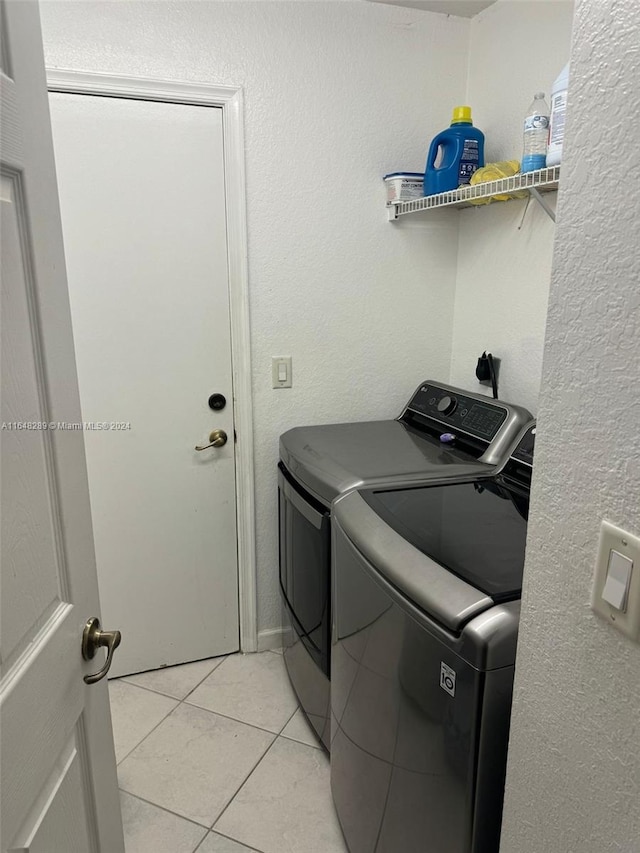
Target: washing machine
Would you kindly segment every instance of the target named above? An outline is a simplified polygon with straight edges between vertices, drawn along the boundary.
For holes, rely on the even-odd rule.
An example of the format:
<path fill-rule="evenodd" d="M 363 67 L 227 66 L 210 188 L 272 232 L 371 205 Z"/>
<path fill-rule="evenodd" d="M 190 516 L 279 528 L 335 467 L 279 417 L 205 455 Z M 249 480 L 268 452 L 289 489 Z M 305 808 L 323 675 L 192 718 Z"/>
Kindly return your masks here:
<path fill-rule="evenodd" d="M 507 460 L 509 449 L 522 427 L 533 418 L 524 408 L 428 379 L 418 387 L 397 419 L 297 427 L 281 435 L 278 471 L 279 507 L 279 578 L 283 606 L 284 658 L 289 676 L 303 710 L 325 748 L 330 749 L 331 593 L 331 501 L 351 489 L 401 478 L 408 482 L 452 480 L 488 477 Z"/>
<path fill-rule="evenodd" d="M 335 500 L 333 516 L 334 573 L 334 609 L 331 698 L 332 709 L 331 786 L 336 809 L 350 853 L 498 853 L 535 433 L 533 425 L 525 432 L 502 471 L 493 477 L 458 482 L 392 485 L 355 490 Z"/>

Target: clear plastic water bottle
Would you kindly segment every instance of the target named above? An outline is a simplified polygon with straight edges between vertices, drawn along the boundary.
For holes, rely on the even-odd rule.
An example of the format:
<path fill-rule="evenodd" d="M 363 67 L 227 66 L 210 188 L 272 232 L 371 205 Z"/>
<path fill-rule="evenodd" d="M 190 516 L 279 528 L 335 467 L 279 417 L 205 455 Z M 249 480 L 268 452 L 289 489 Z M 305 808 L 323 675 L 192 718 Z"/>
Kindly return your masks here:
<path fill-rule="evenodd" d="M 521 172 L 528 172 L 544 168 L 546 164 L 546 159 L 548 139 L 549 117 L 549 108 L 544 100 L 545 94 L 541 92 L 534 95 L 534 100 L 528 109 L 524 124 L 524 139 Z"/>

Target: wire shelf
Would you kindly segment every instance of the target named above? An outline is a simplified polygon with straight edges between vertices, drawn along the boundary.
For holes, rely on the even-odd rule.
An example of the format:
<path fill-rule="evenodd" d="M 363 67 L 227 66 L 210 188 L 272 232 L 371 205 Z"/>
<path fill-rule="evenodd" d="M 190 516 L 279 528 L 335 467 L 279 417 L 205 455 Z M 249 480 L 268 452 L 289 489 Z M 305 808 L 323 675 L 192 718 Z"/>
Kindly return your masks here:
<path fill-rule="evenodd" d="M 407 201 L 392 202 L 387 205 L 390 220 L 396 219 L 400 216 L 445 207 L 453 207 L 464 208 L 473 206 L 470 200 L 488 198 L 492 196 L 514 193 L 525 190 L 534 190 L 541 193 L 557 190 L 560 176 L 560 167 L 556 166 L 525 173 L 520 173 L 510 177 L 463 187 L 455 190 Z"/>

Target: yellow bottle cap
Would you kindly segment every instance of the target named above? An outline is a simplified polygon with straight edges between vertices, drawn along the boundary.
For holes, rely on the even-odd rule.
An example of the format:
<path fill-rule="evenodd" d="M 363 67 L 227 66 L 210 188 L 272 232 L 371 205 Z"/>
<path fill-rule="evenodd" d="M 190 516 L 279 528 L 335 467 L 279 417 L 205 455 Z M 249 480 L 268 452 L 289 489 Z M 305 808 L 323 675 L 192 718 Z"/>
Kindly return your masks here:
<path fill-rule="evenodd" d="M 459 123 L 461 122 L 472 123 L 471 112 L 471 107 L 467 106 L 458 106 L 453 108 L 453 112 L 452 123 Z"/>

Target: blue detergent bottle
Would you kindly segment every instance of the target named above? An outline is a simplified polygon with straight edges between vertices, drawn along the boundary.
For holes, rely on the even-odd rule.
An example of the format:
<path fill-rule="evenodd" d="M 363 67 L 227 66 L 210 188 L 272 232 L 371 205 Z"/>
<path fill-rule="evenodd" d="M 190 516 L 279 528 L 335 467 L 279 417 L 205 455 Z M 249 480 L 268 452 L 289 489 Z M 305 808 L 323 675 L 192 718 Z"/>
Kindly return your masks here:
<path fill-rule="evenodd" d="M 460 186 L 469 183 L 472 175 L 479 168 L 484 166 L 484 134 L 477 128 L 473 127 L 471 116 L 471 108 L 467 106 L 454 107 L 451 126 L 439 134 L 431 141 L 425 169 L 424 184 L 424 195 L 431 195 L 456 189 Z M 436 161 L 441 153 L 437 168 Z"/>

